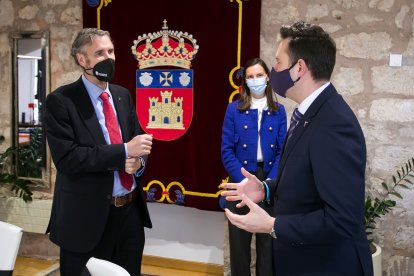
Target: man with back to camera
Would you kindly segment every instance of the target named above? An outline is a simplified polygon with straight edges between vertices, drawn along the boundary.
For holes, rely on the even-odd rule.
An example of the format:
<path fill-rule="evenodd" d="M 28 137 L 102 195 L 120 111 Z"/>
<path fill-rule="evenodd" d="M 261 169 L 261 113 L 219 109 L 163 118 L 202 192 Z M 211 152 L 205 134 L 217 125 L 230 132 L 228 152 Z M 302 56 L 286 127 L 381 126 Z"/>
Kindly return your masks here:
<path fill-rule="evenodd" d="M 279 163 L 278 178 L 261 182 L 242 168 L 242 173 L 246 177 L 241 183 L 225 183 L 220 185 L 228 190 L 221 193 L 231 201 L 243 199 L 239 206 L 248 205 L 250 212 L 243 216 L 235 214 L 226 209 L 226 214 L 231 223 L 242 229 L 258 233 L 269 233 L 273 238 L 273 275 L 345 275 L 373 275 L 372 259 L 364 227 L 365 172 L 366 158 L 366 149 L 364 136 L 355 114 L 329 81 L 335 64 L 336 48 L 334 41 L 321 27 L 303 22 L 297 22 L 289 26 L 282 26 L 280 30 L 281 39 L 276 54 L 276 63 L 270 75 L 271 86 L 280 96 L 289 98 L 298 104 L 292 116 L 291 125 L 286 136 Z M 255 203 L 263 200 L 275 207 L 275 218 L 269 215 Z"/>
<path fill-rule="evenodd" d="M 140 275 L 142 255 L 145 241 L 144 227 L 152 227 L 141 184 L 141 176 L 145 168 L 145 162 L 151 151 L 152 143 L 152 135 L 141 134 L 133 102 L 128 90 L 118 85 L 108 84 L 113 80 L 115 56 L 114 49 L 109 32 L 92 28 L 80 30 L 72 45 L 71 54 L 77 64 L 83 69 L 84 73 L 77 81 L 59 88 L 47 96 L 44 121 L 48 142 L 53 160 L 57 170 L 51 218 L 48 227 L 51 241 L 60 246 L 60 270 L 62 276 L 75 276 L 81 274 L 89 258 L 94 257 L 111 261 L 123 267 L 132 275 Z"/>

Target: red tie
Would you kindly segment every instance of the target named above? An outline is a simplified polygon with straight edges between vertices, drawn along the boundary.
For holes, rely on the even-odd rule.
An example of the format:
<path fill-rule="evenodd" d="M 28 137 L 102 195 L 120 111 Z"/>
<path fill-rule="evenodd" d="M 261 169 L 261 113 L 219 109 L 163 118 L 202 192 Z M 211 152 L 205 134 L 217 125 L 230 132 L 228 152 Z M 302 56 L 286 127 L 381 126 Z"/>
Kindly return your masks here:
<path fill-rule="evenodd" d="M 102 100 L 103 104 L 103 111 L 105 118 L 105 124 L 107 128 L 109 135 L 111 144 L 119 144 L 123 143 L 120 133 L 119 128 L 118 122 L 113 109 L 109 100 L 108 93 L 103 91 L 100 96 Z M 123 187 L 130 191 L 132 187 L 133 182 L 133 178 L 131 174 L 128 174 L 124 171 L 118 171 L 121 183 Z"/>

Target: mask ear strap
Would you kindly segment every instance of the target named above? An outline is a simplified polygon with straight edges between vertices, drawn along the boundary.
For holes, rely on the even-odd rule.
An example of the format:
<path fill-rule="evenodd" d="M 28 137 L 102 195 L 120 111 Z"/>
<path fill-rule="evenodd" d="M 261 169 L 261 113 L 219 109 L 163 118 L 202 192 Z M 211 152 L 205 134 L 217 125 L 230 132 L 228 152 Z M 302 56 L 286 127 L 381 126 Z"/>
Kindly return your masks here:
<path fill-rule="evenodd" d="M 289 71 L 297 64 L 299 60 L 296 61 L 296 62 L 291 65 L 288 69 Z M 293 81 L 294 84 L 300 80 L 301 78 L 302 77 L 298 77 L 295 81 Z"/>
<path fill-rule="evenodd" d="M 94 75 L 87 72 L 87 70 L 93 70 L 93 68 L 83 68 L 85 73 L 88 75 L 93 76 L 94 76 Z"/>
<path fill-rule="evenodd" d="M 297 64 L 298 60 L 292 64 L 288 69 L 289 71 Z"/>

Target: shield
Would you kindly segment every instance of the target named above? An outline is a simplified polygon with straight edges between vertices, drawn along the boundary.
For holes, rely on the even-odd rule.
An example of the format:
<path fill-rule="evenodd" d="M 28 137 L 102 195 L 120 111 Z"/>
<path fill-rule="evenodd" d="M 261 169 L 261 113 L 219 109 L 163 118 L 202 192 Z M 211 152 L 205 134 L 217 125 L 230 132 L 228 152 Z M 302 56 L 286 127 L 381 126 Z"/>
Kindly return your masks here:
<path fill-rule="evenodd" d="M 136 71 L 136 109 L 139 122 L 143 130 L 148 134 L 152 134 L 154 139 L 165 141 L 169 141 L 177 139 L 183 135 L 189 129 L 193 115 L 193 71 L 188 69 L 164 69 L 150 70 L 142 69 Z"/>

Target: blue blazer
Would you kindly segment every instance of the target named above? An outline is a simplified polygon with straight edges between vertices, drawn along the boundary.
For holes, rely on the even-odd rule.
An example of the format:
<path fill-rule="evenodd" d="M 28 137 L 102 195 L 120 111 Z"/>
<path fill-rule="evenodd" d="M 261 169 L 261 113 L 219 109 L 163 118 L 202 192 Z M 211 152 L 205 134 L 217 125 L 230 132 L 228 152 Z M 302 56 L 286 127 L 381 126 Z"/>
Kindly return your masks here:
<path fill-rule="evenodd" d="M 240 171 L 243 166 L 248 172 L 256 172 L 257 168 L 258 129 L 258 109 L 250 109 L 243 112 L 237 109 L 238 100 L 229 104 L 227 108 L 223 124 L 222 133 L 222 141 L 221 148 L 222 162 L 232 181 L 239 182 L 244 179 Z M 260 130 L 261 146 L 263 157 L 264 166 L 263 168 L 268 178 L 275 178 L 278 166 L 279 158 L 286 132 L 286 113 L 283 105 L 279 104 L 279 109 L 277 112 L 263 111 Z"/>
<path fill-rule="evenodd" d="M 277 179 L 268 182 L 274 201 L 276 219 L 274 227 L 277 239 L 273 239 L 274 275 L 369 275 L 373 275 L 372 259 L 364 228 L 365 171 L 366 159 L 366 147 L 363 133 L 355 115 L 331 83 L 314 101 L 299 122 L 281 156 Z"/>

